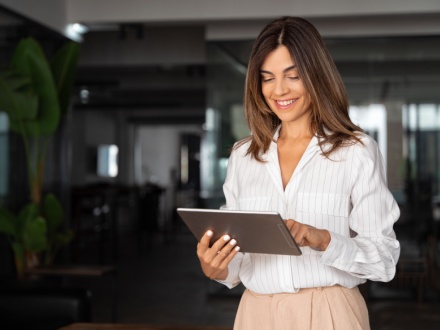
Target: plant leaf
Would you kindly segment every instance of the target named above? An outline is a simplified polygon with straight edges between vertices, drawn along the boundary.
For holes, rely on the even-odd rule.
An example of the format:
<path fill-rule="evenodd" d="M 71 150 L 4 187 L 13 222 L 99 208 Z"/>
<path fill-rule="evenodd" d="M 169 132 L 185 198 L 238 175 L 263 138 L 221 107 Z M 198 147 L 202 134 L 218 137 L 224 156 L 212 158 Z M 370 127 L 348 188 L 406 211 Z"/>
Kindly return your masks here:
<path fill-rule="evenodd" d="M 12 90 L 19 90 L 31 85 L 31 80 L 29 76 L 21 74 L 17 71 L 12 69 L 8 69 L 0 72 L 0 79 L 3 79 L 7 81 L 9 85 Z"/>
<path fill-rule="evenodd" d="M 4 74 L 0 76 L 0 109 L 7 113 L 11 122 L 11 129 L 15 131 L 17 126 L 21 128 L 20 121 L 27 120 L 33 120 L 37 117 L 38 103 L 38 97 L 32 90 L 29 84 L 24 84 L 31 80 L 12 74 Z"/>
<path fill-rule="evenodd" d="M 47 194 L 43 200 L 42 209 L 43 207 L 43 214 L 46 221 L 47 227 L 47 232 L 51 233 L 55 232 L 61 225 L 64 218 L 64 213 L 63 208 L 56 196 L 52 194 Z"/>
<path fill-rule="evenodd" d="M 63 232 L 60 232 L 56 233 L 53 239 L 53 244 L 54 248 L 59 248 L 67 244 L 72 240 L 74 236 L 73 231 L 69 229 Z"/>
<path fill-rule="evenodd" d="M 22 243 L 20 242 L 13 242 L 12 245 L 12 249 L 14 252 L 14 254 L 23 264 L 24 260 L 24 248 Z"/>
<path fill-rule="evenodd" d="M 72 89 L 76 74 L 76 69 L 80 51 L 80 46 L 78 43 L 71 41 L 66 44 L 58 50 L 51 62 L 51 67 L 53 76 L 58 94 L 60 109 L 61 113 L 65 113 L 68 109 L 72 91 Z"/>
<path fill-rule="evenodd" d="M 38 207 L 37 205 L 33 203 L 29 203 L 22 208 L 18 216 L 17 229 L 17 236 L 20 241 L 24 236 L 25 229 L 28 222 L 38 217 L 39 216 L 39 212 Z"/>
<path fill-rule="evenodd" d="M 38 95 L 39 99 L 38 113 L 34 121 L 26 122 L 26 129 L 32 136 L 46 135 L 50 135 L 57 129 L 60 116 L 60 111 L 57 93 L 50 68 L 45 56 L 41 48 L 34 38 L 26 38 L 21 40 L 17 46 L 12 58 L 12 67 L 21 73 L 30 77 L 32 82 L 32 86 Z"/>
<path fill-rule="evenodd" d="M 35 219 L 30 219 L 26 224 L 24 229 L 23 238 L 23 244 L 25 249 L 34 252 L 39 252 L 45 249 L 47 245 L 46 234 L 46 223 L 44 218 L 40 217 L 33 218 Z"/>
<path fill-rule="evenodd" d="M 13 214 L 4 208 L 0 206 L 0 232 L 2 232 L 6 234 L 15 238 L 17 234 L 17 217 Z"/>

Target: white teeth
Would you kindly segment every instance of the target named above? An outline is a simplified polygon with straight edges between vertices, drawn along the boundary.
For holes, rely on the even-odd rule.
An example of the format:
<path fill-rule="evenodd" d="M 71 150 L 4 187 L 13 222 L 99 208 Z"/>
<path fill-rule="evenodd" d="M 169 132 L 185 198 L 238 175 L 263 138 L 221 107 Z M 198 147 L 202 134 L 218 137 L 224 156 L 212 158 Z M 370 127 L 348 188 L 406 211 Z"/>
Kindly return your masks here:
<path fill-rule="evenodd" d="M 290 100 L 286 101 L 278 101 L 276 102 L 282 106 L 286 106 L 292 104 L 294 100 Z"/>

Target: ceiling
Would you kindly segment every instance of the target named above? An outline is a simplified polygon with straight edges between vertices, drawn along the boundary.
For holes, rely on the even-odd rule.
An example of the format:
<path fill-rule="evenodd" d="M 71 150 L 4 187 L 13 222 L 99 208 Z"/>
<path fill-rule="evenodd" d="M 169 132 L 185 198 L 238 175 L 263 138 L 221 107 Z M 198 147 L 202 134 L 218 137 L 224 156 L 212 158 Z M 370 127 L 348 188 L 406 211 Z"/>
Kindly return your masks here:
<path fill-rule="evenodd" d="M 190 57 L 181 63 L 160 62 L 160 57 L 153 63 L 139 63 L 132 65 L 114 63 L 110 65 L 81 65 L 78 70 L 75 88 L 75 109 L 82 111 L 91 109 L 104 111 L 121 110 L 153 113 L 168 111 L 172 108 L 177 117 L 183 120 L 182 111 L 176 113 L 175 109 L 184 109 L 190 113 L 194 113 L 194 120 L 202 120 L 206 106 L 206 96 L 209 77 L 208 70 L 211 59 L 199 48 L 206 48 L 207 42 L 203 40 L 203 28 L 187 26 L 181 27 L 177 25 L 174 29 L 190 29 L 190 39 L 193 34 L 198 41 L 192 48 L 197 48 L 197 60 L 191 63 Z M 334 38 L 326 37 L 326 43 L 340 71 L 346 85 L 351 101 L 355 103 L 382 102 L 397 100 L 408 102 L 440 102 L 440 36 L 357 38 L 348 37 Z M 42 40 L 57 40 L 46 45 L 49 50 L 65 39 L 58 34 L 7 12 L 0 12 L 0 47 L 1 51 L 0 60 L 5 64 L 13 49 L 12 47 L 21 37 L 31 34 Z M 229 63 L 244 75 L 253 40 L 234 40 L 232 41 L 208 41 L 220 49 L 228 59 Z M 159 40 L 164 27 L 139 24 L 132 24 L 125 28 L 127 32 L 142 38 L 144 29 L 154 30 Z M 116 42 L 112 49 L 107 43 L 105 49 L 107 53 L 117 53 L 123 46 Z M 94 29 L 95 43 L 107 30 Z M 155 48 L 165 47 L 167 40 L 162 44 L 154 44 Z M 83 48 L 89 47 L 85 41 Z M 95 48 L 101 47 L 98 42 Z M 174 50 L 179 54 L 179 49 Z"/>

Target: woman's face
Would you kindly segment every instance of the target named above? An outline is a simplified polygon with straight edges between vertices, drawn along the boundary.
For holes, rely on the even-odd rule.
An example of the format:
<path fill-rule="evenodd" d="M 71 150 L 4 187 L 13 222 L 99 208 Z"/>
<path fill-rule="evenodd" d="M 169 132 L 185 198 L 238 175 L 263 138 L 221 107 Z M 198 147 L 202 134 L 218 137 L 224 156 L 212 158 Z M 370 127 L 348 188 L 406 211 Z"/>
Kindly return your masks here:
<path fill-rule="evenodd" d="M 262 93 L 267 103 L 271 109 L 283 123 L 292 122 L 304 123 L 307 126 L 309 122 L 311 100 L 305 88 L 298 74 L 297 68 L 290 55 L 289 51 L 285 46 L 281 45 L 267 56 L 261 67 L 260 73 L 261 75 Z"/>

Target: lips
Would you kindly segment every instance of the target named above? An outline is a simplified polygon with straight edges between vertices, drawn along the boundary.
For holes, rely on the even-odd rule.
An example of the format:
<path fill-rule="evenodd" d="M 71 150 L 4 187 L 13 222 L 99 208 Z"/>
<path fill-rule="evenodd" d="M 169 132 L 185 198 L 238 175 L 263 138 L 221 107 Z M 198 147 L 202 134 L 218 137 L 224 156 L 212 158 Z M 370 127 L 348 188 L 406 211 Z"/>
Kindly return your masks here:
<path fill-rule="evenodd" d="M 275 103 L 278 108 L 282 109 L 287 108 L 293 104 L 297 99 L 291 99 L 287 100 L 275 100 Z"/>

